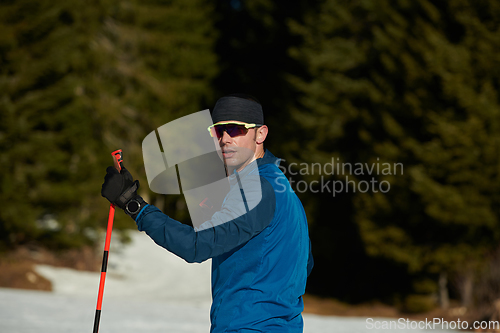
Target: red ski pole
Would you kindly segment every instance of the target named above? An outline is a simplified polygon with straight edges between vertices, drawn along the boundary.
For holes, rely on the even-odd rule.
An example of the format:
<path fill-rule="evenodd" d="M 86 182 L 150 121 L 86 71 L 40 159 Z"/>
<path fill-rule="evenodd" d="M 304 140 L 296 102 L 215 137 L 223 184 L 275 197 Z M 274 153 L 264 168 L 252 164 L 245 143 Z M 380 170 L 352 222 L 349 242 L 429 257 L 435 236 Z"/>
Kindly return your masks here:
<path fill-rule="evenodd" d="M 115 208 L 114 204 L 110 204 L 105 242 L 103 258 L 101 272 L 99 288 L 97 302 L 94 324 L 93 333 L 98 333 L 100 320 L 102 301 L 104 289 L 108 259 L 110 243 L 112 231 Z M 111 153 L 113 159 L 115 168 L 119 171 L 121 170 L 122 154 L 122 150 L 117 150 Z"/>

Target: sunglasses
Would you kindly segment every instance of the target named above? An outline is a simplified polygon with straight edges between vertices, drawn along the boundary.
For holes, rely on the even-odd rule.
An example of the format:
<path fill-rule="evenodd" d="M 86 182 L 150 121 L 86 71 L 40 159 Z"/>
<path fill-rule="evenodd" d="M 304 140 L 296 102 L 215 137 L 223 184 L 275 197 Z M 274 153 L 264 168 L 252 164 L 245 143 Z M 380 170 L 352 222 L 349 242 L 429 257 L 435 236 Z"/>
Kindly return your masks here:
<path fill-rule="evenodd" d="M 233 137 L 247 134 L 248 129 L 263 126 L 258 124 L 243 124 L 231 122 L 223 122 L 225 123 L 220 123 L 209 126 L 207 130 L 209 131 L 211 137 L 216 137 L 219 139 L 222 137 L 224 132 L 228 133 L 229 137 Z"/>

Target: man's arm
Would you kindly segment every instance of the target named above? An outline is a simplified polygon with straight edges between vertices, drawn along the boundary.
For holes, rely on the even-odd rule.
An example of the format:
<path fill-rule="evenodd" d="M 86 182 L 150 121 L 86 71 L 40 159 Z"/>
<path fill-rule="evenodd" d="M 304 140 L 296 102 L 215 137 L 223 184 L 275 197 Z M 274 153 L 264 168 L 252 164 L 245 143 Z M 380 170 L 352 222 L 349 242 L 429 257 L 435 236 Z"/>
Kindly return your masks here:
<path fill-rule="evenodd" d="M 144 231 L 153 239 L 155 243 L 189 262 L 202 262 L 210 258 L 218 256 L 229 251 L 246 242 L 266 228 L 273 219 L 276 203 L 274 190 L 269 182 L 264 177 L 255 177 L 253 186 L 244 185 L 244 194 L 240 196 L 240 189 L 236 185 L 233 193 L 230 192 L 221 210 L 213 215 L 211 220 L 204 223 L 212 226 L 197 232 L 193 227 L 181 223 L 169 217 L 154 206 L 150 205 L 143 209 L 137 217 L 136 222 L 139 230 Z M 245 212 L 245 207 L 255 207 Z M 258 195 L 257 191 L 262 191 L 262 197 Z M 252 201 L 257 199 L 262 199 L 257 203 Z"/>

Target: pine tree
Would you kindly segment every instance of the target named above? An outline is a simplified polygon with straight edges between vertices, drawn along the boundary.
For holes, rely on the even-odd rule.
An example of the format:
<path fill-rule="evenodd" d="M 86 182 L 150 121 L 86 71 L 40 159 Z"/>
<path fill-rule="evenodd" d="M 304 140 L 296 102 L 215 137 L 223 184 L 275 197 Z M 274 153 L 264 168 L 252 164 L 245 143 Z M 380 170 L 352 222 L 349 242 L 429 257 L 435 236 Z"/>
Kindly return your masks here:
<path fill-rule="evenodd" d="M 291 55 L 302 62 L 309 73 L 305 77 L 290 77 L 301 99 L 294 113 L 297 124 L 302 127 L 302 149 L 296 151 L 297 160 L 328 163 L 333 155 L 342 163 L 403 163 L 403 171 L 396 174 L 360 175 L 351 174 L 334 176 L 333 180 L 345 181 L 345 175 L 357 182 L 375 180 L 390 182 L 390 192 L 346 193 L 315 202 L 313 196 L 308 199 L 309 207 L 320 211 L 312 226 L 312 235 L 322 239 L 321 251 L 317 252 L 319 258 L 339 258 L 339 247 L 333 242 L 325 246 L 328 233 L 347 231 L 357 245 L 341 243 L 357 253 L 351 257 L 348 251 L 342 264 L 349 265 L 348 261 L 359 260 L 358 265 L 369 262 L 392 266 L 393 275 L 384 273 L 362 290 L 378 297 L 391 289 L 427 293 L 436 289 L 423 282 L 436 278 L 441 271 L 455 273 L 481 262 L 483 256 L 497 246 L 499 239 L 499 181 L 498 172 L 500 145 L 499 119 L 500 24 L 497 18 L 500 13 L 500 6 L 494 1 L 451 1 L 435 3 L 428 1 L 368 1 L 348 2 L 325 0 L 319 11 L 308 14 L 304 24 L 290 23 L 291 30 L 303 39 L 302 45 L 290 50 Z M 406 271 L 414 276 L 413 285 L 400 280 Z M 330 210 L 320 207 L 318 203 L 329 204 Z M 355 285 L 351 284 L 353 294 L 360 291 Z M 332 234 L 333 240 L 347 236 Z"/>
<path fill-rule="evenodd" d="M 211 21 L 212 6 L 202 0 L 161 2 L 157 1 L 95 1 L 83 3 L 76 1 L 25 1 L 5 2 L 1 4 L 0 77 L 0 142 L 2 170 L 0 198 L 8 204 L 0 214 L 0 245 L 5 249 L 19 244 L 34 242 L 55 248 L 73 247 L 92 242 L 96 227 L 104 227 L 107 202 L 99 193 L 106 166 L 112 164 L 110 152 L 118 148 L 123 148 L 127 168 L 138 177 L 143 177 L 141 142 L 145 135 L 168 120 L 203 109 L 211 94 L 210 81 L 217 72 L 215 55 L 212 50 L 215 36 Z M 134 226 L 126 217 L 117 214 L 116 228 Z M 142 191 L 148 191 L 144 181 Z"/>

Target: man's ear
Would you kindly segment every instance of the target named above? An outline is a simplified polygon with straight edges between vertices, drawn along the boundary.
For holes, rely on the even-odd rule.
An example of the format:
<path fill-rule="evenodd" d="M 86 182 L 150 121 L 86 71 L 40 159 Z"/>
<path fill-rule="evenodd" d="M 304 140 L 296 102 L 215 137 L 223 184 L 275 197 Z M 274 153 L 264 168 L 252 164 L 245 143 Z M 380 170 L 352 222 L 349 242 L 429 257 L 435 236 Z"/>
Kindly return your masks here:
<path fill-rule="evenodd" d="M 262 144 L 265 140 L 267 136 L 268 132 L 268 128 L 265 124 L 257 129 L 256 142 L 258 144 Z"/>

